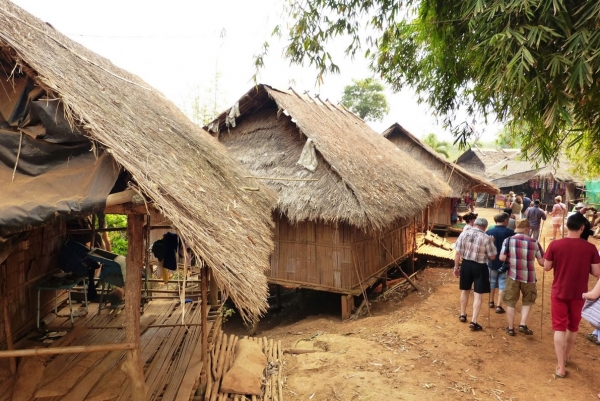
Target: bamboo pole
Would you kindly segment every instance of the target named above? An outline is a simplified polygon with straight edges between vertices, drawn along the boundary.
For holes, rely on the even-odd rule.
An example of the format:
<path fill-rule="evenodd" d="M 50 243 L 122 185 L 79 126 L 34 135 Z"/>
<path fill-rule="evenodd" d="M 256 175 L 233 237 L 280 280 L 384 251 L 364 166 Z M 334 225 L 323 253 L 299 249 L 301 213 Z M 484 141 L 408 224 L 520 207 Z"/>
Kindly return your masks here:
<path fill-rule="evenodd" d="M 0 351 L 0 358 L 14 357 L 43 356 L 61 354 L 86 353 L 112 351 L 131 350 L 136 348 L 136 344 L 127 342 L 126 343 L 89 345 L 79 346 L 57 347 L 28 349 L 8 350 Z"/>
<path fill-rule="evenodd" d="M 125 304 L 126 318 L 125 341 L 136 345 L 128 351 L 126 360 L 121 368 L 129 375 L 131 386 L 132 401 L 146 401 L 148 390 L 145 381 L 141 356 L 140 335 L 140 312 L 142 283 L 141 270 L 143 262 L 143 232 L 144 214 L 128 213 L 127 237 L 128 241 L 128 251 L 126 260 L 127 272 L 125 283 L 125 292 L 127 297 Z"/>
<path fill-rule="evenodd" d="M 208 315 L 207 294 L 207 284 L 208 268 L 203 261 L 200 268 L 201 304 L 201 327 L 202 335 L 201 339 L 203 367 L 207 380 L 210 375 L 209 359 L 208 338 L 208 324 L 207 319 Z M 220 327 L 215 327 L 215 330 L 220 330 Z M 215 358 L 212 363 L 216 363 Z M 215 382 L 213 385 L 218 386 Z"/>

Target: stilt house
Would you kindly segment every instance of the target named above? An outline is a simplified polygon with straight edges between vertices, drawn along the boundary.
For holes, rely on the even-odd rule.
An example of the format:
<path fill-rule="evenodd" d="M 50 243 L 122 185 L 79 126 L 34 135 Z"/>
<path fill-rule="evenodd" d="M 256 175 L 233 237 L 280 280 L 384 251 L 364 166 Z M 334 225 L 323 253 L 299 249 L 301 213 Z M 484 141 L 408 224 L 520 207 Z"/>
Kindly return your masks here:
<path fill-rule="evenodd" d="M 298 94 L 292 90 L 284 91 L 261 84 L 249 90 L 235 105 L 207 126 L 232 155 L 252 172 L 257 182 L 264 182 L 279 194 L 278 202 L 273 212 L 275 249 L 272 255 L 268 279 L 273 284 L 318 290 L 342 294 L 342 316 L 349 317 L 352 298 L 381 277 L 393 266 L 411 257 L 415 247 L 415 221 L 427 207 L 450 193 L 450 188 L 409 155 L 396 147 L 343 107 L 320 99 Z"/>
<path fill-rule="evenodd" d="M 201 371 L 208 372 L 210 316 L 207 304 L 208 273 L 224 294 L 233 299 L 244 319 L 251 321 L 266 310 L 267 281 L 264 275 L 273 248 L 271 211 L 275 198 L 267 187 L 245 178 L 248 174 L 211 136 L 187 119 L 174 105 L 147 83 L 76 43 L 7 0 L 0 0 L 0 335 L 0 399 L 74 399 L 173 400 L 192 399 Z M 44 291 L 38 296 L 39 284 L 60 271 L 59 256 L 68 236 L 66 222 L 105 211 L 126 213 L 129 247 L 126 259 L 125 302 L 125 323 L 99 314 L 99 321 L 85 317 L 86 324 L 70 331 L 63 342 L 23 349 L 16 345 L 36 324 L 36 312 L 43 315 L 53 309 L 56 291 Z M 187 247 L 204 262 L 201 272 L 201 301 L 186 305 L 187 319 L 170 304 L 158 316 L 148 305 L 140 325 L 141 281 L 151 210 L 169 220 Z M 30 386 L 19 384 L 22 377 L 30 379 Z M 117 393 L 112 398 L 101 391 Z"/>
<path fill-rule="evenodd" d="M 495 194 L 499 192 L 498 188 L 487 180 L 469 172 L 456 164 L 446 159 L 406 130 L 400 124 L 396 123 L 383 132 L 383 136 L 402 150 L 421 162 L 422 165 L 451 187 L 452 191 L 448 196 L 438 200 L 428 208 L 428 213 L 423 223 L 430 229 L 436 226 L 450 226 L 452 222 L 452 215 L 458 199 L 474 193 L 482 193 Z"/>

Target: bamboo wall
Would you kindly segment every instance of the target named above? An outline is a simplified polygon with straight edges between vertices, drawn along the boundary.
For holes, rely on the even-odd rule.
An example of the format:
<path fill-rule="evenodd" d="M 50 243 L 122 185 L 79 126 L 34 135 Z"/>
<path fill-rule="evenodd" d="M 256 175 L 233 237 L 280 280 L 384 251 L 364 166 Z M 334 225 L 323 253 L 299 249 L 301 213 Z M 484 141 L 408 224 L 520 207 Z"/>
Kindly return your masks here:
<path fill-rule="evenodd" d="M 58 257 L 66 232 L 65 223 L 57 223 L 34 229 L 27 239 L 18 244 L 9 256 L 0 266 L 0 295 L 8 297 L 8 307 L 12 332 L 15 340 L 35 323 L 37 311 L 37 296 L 36 285 L 51 273 L 58 271 Z M 54 291 L 41 291 L 41 300 L 43 311 L 49 311 L 53 305 L 54 297 Z M 0 311 L 0 348 L 5 348 L 4 316 Z"/>
<path fill-rule="evenodd" d="M 361 283 L 376 275 L 396 261 L 407 257 L 412 251 L 414 237 L 412 221 L 400 221 L 379 234 L 367 233 L 346 224 L 333 225 L 313 222 L 303 222 L 293 225 L 284 217 L 274 216 L 275 226 L 274 236 L 275 248 L 271 258 L 271 270 L 266 274 L 275 282 L 281 280 L 304 287 L 340 292 L 349 292 L 359 287 L 358 271 Z"/>
<path fill-rule="evenodd" d="M 451 198 L 443 198 L 430 206 L 430 220 L 429 224 L 434 224 L 451 225 Z"/>

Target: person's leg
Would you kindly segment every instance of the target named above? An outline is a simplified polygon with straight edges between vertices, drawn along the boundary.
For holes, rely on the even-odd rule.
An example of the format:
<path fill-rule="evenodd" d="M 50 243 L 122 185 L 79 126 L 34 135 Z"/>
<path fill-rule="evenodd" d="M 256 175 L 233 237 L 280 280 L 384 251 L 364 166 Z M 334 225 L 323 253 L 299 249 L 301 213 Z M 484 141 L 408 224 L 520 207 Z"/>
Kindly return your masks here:
<path fill-rule="evenodd" d="M 569 360 L 571 352 L 574 346 L 576 340 L 577 334 L 577 332 L 574 332 L 567 330 L 565 336 L 565 345 L 563 357 L 563 361 L 565 361 Z"/>
<path fill-rule="evenodd" d="M 525 326 L 527 325 L 527 319 L 531 309 L 531 305 L 523 305 L 521 309 L 521 318 L 520 325 Z"/>
<path fill-rule="evenodd" d="M 475 292 L 474 291 L 473 311 L 473 315 L 471 321 L 475 323 L 477 323 L 478 316 L 481 308 L 482 298 L 483 298 L 483 294 Z"/>
<path fill-rule="evenodd" d="M 553 224 L 553 228 L 552 239 L 556 239 L 557 238 L 556 233 L 557 235 L 558 225 Z"/>
<path fill-rule="evenodd" d="M 506 311 L 508 327 L 510 329 L 514 329 L 514 324 L 515 308 L 510 306 L 506 305 Z"/>
<path fill-rule="evenodd" d="M 557 364 L 556 373 L 560 375 L 565 375 L 565 365 L 564 367 L 565 359 L 566 335 L 566 331 L 555 331 L 554 336 L 554 341 L 555 351 L 557 358 Z"/>
<path fill-rule="evenodd" d="M 462 315 L 466 315 L 466 310 L 470 293 L 470 290 L 461 290 L 460 303 L 460 314 Z"/>

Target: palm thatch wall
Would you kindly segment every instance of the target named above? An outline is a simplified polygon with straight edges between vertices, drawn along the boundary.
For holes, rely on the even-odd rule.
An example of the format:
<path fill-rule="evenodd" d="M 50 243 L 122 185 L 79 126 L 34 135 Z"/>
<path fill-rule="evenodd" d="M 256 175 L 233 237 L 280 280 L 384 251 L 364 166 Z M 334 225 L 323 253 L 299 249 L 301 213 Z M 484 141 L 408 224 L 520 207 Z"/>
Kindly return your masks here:
<path fill-rule="evenodd" d="M 437 152 L 410 133 L 399 124 L 395 123 L 383 132 L 383 136 L 389 140 L 402 150 L 421 162 L 424 166 L 450 185 L 452 189 L 451 197 L 459 198 L 466 194 L 474 192 L 481 192 L 495 194 L 499 192 L 499 188 L 487 180 L 469 172 L 456 164 L 440 156 Z"/>
<path fill-rule="evenodd" d="M 266 309 L 267 283 L 263 272 L 268 269 L 268 258 L 273 246 L 271 238 L 273 225 L 270 213 L 275 198 L 266 187 L 245 178 L 248 174 L 213 138 L 190 121 L 166 98 L 139 78 L 121 69 L 58 32 L 50 26 L 6 0 L 0 0 L 0 57 L 12 66 L 15 74 L 25 73 L 50 96 L 54 96 L 63 103 L 66 117 L 73 124 L 83 128 L 99 152 L 109 152 L 117 163 L 131 174 L 137 186 L 176 227 L 187 244 L 212 270 L 219 284 L 241 309 L 242 316 L 253 319 Z M 257 187 L 260 191 L 247 191 L 244 187 Z M 19 185 L 18 175 L 13 185 Z"/>
<path fill-rule="evenodd" d="M 257 177 L 276 190 L 279 196 L 275 212 L 275 249 L 271 261 L 270 281 L 352 294 L 381 271 L 410 254 L 414 241 L 414 219 L 430 204 L 450 193 L 450 188 L 415 160 L 369 128 L 363 121 L 342 107 L 291 91 L 281 91 L 265 85 L 258 85 L 243 96 L 234 107 L 222 114 L 208 126 L 235 157 Z M 313 171 L 298 162 L 309 141 L 315 144 L 314 154 L 317 164 Z"/>

